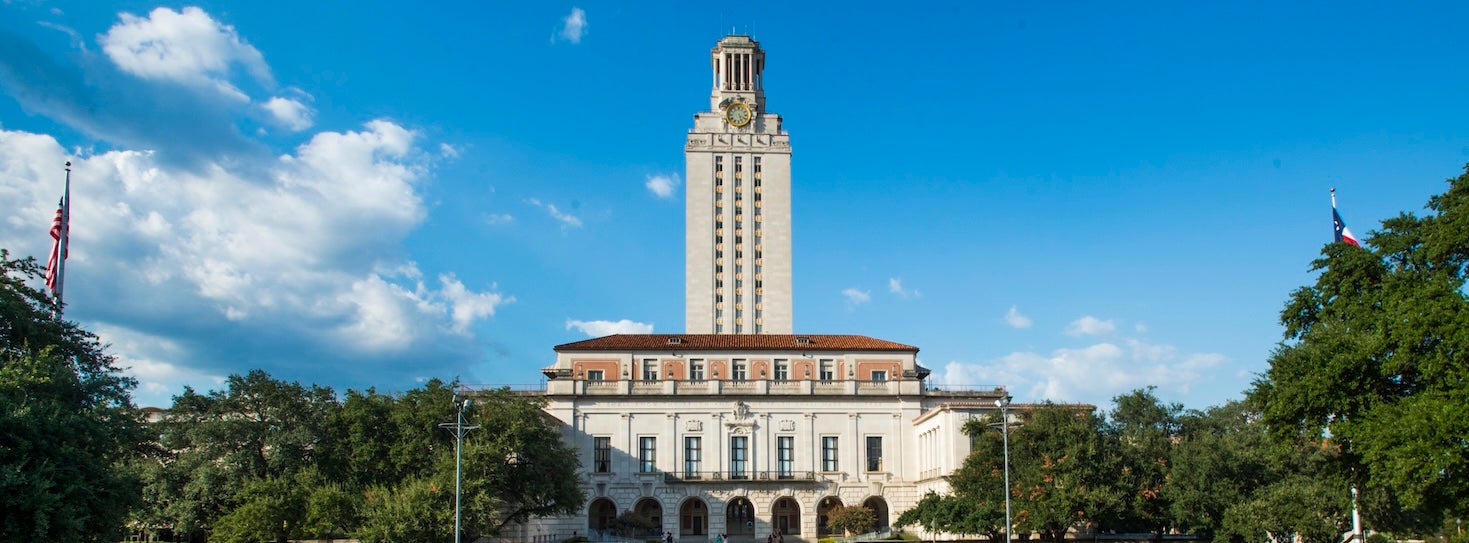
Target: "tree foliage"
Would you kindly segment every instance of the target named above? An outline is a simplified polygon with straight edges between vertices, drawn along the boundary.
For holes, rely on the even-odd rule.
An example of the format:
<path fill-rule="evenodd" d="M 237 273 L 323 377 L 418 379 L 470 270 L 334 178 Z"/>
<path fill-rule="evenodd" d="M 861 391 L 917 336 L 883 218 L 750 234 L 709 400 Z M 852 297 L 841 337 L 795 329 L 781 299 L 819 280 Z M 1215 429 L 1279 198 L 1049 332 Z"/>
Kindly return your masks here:
<path fill-rule="evenodd" d="M 1286 337 L 1271 356 L 1269 371 L 1256 382 L 1250 396 L 1258 401 L 1273 435 L 1281 443 L 1328 439 L 1342 451 L 1331 467 L 1338 476 L 1355 481 L 1377 503 L 1397 503 L 1399 507 L 1370 512 L 1369 519 L 1381 527 L 1434 524 L 1446 515 L 1469 515 L 1469 449 L 1463 438 L 1469 434 L 1469 306 L 1464 283 L 1469 254 L 1469 172 L 1449 180 L 1447 192 L 1429 198 L 1426 215 L 1403 213 L 1382 223 L 1382 229 L 1368 234 L 1363 249 L 1339 243 L 1328 245 L 1312 268 L 1321 273 L 1314 284 L 1294 291 L 1281 315 Z"/>
<path fill-rule="evenodd" d="M 436 380 L 398 395 L 351 391 L 340 402 L 330 389 L 279 381 L 260 371 L 229 377 L 223 390 L 202 394 L 186 389 L 155 426 L 164 454 L 158 463 L 138 467 L 146 481 L 147 507 L 137 515 L 144 525 L 172 528 L 179 535 L 199 534 L 229 541 L 287 540 L 308 537 L 354 536 L 364 540 L 441 540 L 452 536 L 452 514 L 455 467 L 454 436 L 437 425 L 455 419 L 454 387 Z M 465 422 L 482 425 L 463 440 L 463 529 L 470 536 L 498 534 L 506 526 L 542 516 L 576 512 L 583 500 L 576 482 L 577 455 L 562 442 L 556 422 L 542 411 L 543 399 L 500 390 L 476 392 Z"/>
<path fill-rule="evenodd" d="M 1184 410 L 1181 404 L 1164 404 L 1153 393 L 1153 387 L 1118 396 L 1105 426 L 1105 438 L 1112 449 L 1111 460 L 1115 466 L 1112 484 L 1118 500 L 1112 515 L 1115 527 L 1128 531 L 1151 531 L 1157 541 L 1173 526 L 1173 520 L 1170 515 L 1172 493 L 1167 491 L 1172 465 L 1174 444 L 1180 433 L 1179 418 Z"/>
<path fill-rule="evenodd" d="M 142 452 L 143 432 L 129 395 L 136 382 L 122 375 L 112 356 L 106 353 L 95 335 L 60 317 L 53 300 L 29 284 L 38 283 L 42 274 L 34 259 L 12 260 L 4 249 L 0 249 L 0 511 L 0 541 L 117 541 L 130 508 L 138 502 L 137 479 L 121 466 Z"/>
<path fill-rule="evenodd" d="M 1018 530 L 1038 534 L 1043 541 L 1061 541 L 1072 527 L 1098 519 L 1116 504 L 1116 495 L 1106 472 L 1106 453 L 1101 434 L 1102 419 L 1090 409 L 1046 403 L 1019 412 L 1021 425 L 1010 432 L 1011 484 L 1013 519 Z"/>
<path fill-rule="evenodd" d="M 877 520 L 875 514 L 871 509 L 861 506 L 839 506 L 828 512 L 827 527 L 837 532 L 845 534 L 860 534 L 865 533 L 875 527 Z"/>

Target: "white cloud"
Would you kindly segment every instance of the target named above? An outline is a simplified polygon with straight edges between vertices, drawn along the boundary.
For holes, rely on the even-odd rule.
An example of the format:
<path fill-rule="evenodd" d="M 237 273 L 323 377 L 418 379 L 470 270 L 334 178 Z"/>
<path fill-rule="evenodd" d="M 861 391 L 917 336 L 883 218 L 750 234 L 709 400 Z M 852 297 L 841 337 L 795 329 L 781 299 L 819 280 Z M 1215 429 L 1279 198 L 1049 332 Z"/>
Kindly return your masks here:
<path fill-rule="evenodd" d="M 448 143 L 440 143 L 439 147 L 441 156 L 447 158 L 457 158 L 460 156 L 461 152 L 460 148 Z"/>
<path fill-rule="evenodd" d="M 560 39 L 574 43 L 579 43 L 584 35 L 588 24 L 586 18 L 585 11 L 577 7 L 573 7 L 571 12 L 562 21 L 562 26 L 559 32 Z"/>
<path fill-rule="evenodd" d="M 486 224 L 493 225 L 507 224 L 514 221 L 514 217 L 509 214 L 497 214 L 491 213 L 486 215 L 484 219 Z"/>
<path fill-rule="evenodd" d="M 1145 323 L 1141 322 L 1137 322 L 1134 327 L 1136 332 L 1141 333 L 1147 333 L 1148 329 Z"/>
<path fill-rule="evenodd" d="M 261 107 L 270 114 L 277 123 L 293 131 L 302 131 L 312 126 L 315 112 L 301 101 L 296 99 L 276 96 L 269 99 Z"/>
<path fill-rule="evenodd" d="M 1033 324 L 1033 320 L 1022 314 L 1018 310 L 1018 306 L 1013 305 L 1007 312 L 1004 317 L 1005 322 L 1010 326 L 1017 329 L 1029 329 Z"/>
<path fill-rule="evenodd" d="M 663 175 L 649 175 L 645 184 L 646 188 L 659 198 L 671 198 L 674 192 L 681 182 L 680 178 L 677 174 L 669 175 Z"/>
<path fill-rule="evenodd" d="M 1066 334 L 1074 336 L 1097 336 L 1101 335 L 1112 334 L 1116 329 L 1115 323 L 1111 320 L 1102 320 L 1088 315 L 1070 323 L 1065 330 Z"/>
<path fill-rule="evenodd" d="M 1161 393 L 1170 396 L 1186 396 L 1194 386 L 1211 379 L 1210 370 L 1227 361 L 1224 356 L 1214 353 L 1181 353 L 1174 346 L 1148 343 L 1133 339 L 1125 339 L 1119 343 L 1103 342 L 1075 349 L 1058 349 L 1046 354 L 1031 352 L 1015 352 L 982 364 L 953 361 L 945 366 L 940 379 L 944 384 L 973 386 L 982 388 L 1005 386 L 1020 401 L 1082 402 L 1102 406 L 1109 405 L 1113 397 L 1141 387 L 1157 386 Z"/>
<path fill-rule="evenodd" d="M 843 296 L 847 298 L 848 303 L 853 306 L 869 302 L 871 297 L 870 295 L 870 291 L 864 291 L 854 288 L 847 288 L 842 291 Z"/>
<path fill-rule="evenodd" d="M 325 381 L 342 383 L 351 373 L 383 380 L 410 368 L 403 360 L 431 360 L 428 367 L 411 367 L 415 375 L 464 366 L 482 356 L 469 331 L 514 298 L 495 289 L 473 290 L 448 272 L 426 282 L 414 262 L 401 258 L 403 240 L 424 221 L 427 212 L 418 187 L 428 172 L 430 155 L 417 146 L 418 134 L 394 123 L 378 119 L 355 131 L 317 133 L 293 152 L 247 164 L 214 163 L 198 169 L 169 165 L 150 152 L 117 150 L 95 155 L 70 156 L 51 136 L 0 129 L 0 199 L 7 209 L 0 221 L 0 244 L 20 255 L 43 255 L 49 240 L 34 225 L 47 223 L 55 208 L 55 165 L 73 160 L 73 193 L 87 195 L 74 201 L 68 297 L 82 317 L 111 328 L 117 355 L 133 363 L 138 376 L 165 371 L 211 376 L 230 371 L 210 368 L 272 367 L 298 376 L 316 370 Z M 238 358 L 249 344 L 250 361 Z"/>
<path fill-rule="evenodd" d="M 312 127 L 315 111 L 301 101 L 293 98 L 273 97 L 260 106 L 266 110 L 277 123 L 293 131 L 302 131 Z"/>
<path fill-rule="evenodd" d="M 553 218 L 559 222 L 565 227 L 578 227 L 582 226 L 582 221 L 576 216 L 560 211 L 554 204 L 544 203 L 537 199 L 532 198 L 526 201 L 535 206 L 543 209 Z"/>
<path fill-rule="evenodd" d="M 654 329 L 653 324 L 637 322 L 626 319 L 615 321 L 598 320 L 594 321 L 584 321 L 569 319 L 565 322 L 567 330 L 577 329 L 590 337 L 600 337 L 617 334 L 651 334 Z"/>
<path fill-rule="evenodd" d="M 128 13 L 119 14 L 120 21 L 99 38 L 105 54 L 122 70 L 145 79 L 166 80 L 190 85 L 214 87 L 225 94 L 244 99 L 244 95 L 229 82 L 231 69 L 241 65 L 255 80 L 273 87 L 273 79 L 261 53 L 241 38 L 232 26 L 222 24 L 198 7 L 185 7 L 181 12 L 159 6 L 145 18 Z"/>
<path fill-rule="evenodd" d="M 890 292 L 897 295 L 902 298 L 907 299 L 921 297 L 921 293 L 915 289 L 911 290 L 907 290 L 903 287 L 901 278 L 890 278 L 888 282 Z"/>
<path fill-rule="evenodd" d="M 468 290 L 452 273 L 439 276 L 443 296 L 449 305 L 453 332 L 463 334 L 467 333 L 469 326 L 476 321 L 489 317 L 493 317 L 498 306 L 515 301 L 513 297 L 508 297 L 493 291 L 497 288 L 493 284 L 491 292 L 475 292 Z"/>

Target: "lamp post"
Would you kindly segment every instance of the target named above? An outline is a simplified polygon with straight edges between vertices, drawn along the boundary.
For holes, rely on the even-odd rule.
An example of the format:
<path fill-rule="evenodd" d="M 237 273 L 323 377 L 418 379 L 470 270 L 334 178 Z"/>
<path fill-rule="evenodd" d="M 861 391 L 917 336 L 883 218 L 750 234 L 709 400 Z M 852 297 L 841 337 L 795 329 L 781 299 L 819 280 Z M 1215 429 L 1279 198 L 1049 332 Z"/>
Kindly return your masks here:
<path fill-rule="evenodd" d="M 996 406 L 1000 408 L 1002 417 L 1001 425 L 1003 440 L 1004 462 L 1005 521 L 1005 529 L 1006 543 L 1012 541 L 1011 499 L 1010 492 L 1010 466 L 1008 452 L 1008 428 L 1009 424 L 1007 408 L 1011 398 L 1008 394 L 1006 396 L 995 401 Z"/>
<path fill-rule="evenodd" d="M 464 425 L 464 411 L 471 406 L 471 399 L 465 398 L 461 401 L 456 392 L 454 398 L 457 414 L 457 422 L 447 423 L 440 423 L 439 427 L 449 430 L 456 436 L 455 450 L 456 458 L 455 501 L 455 514 L 454 539 L 455 543 L 461 543 L 461 487 L 462 473 L 461 469 L 462 455 L 462 439 L 471 430 L 479 428 L 479 425 Z"/>

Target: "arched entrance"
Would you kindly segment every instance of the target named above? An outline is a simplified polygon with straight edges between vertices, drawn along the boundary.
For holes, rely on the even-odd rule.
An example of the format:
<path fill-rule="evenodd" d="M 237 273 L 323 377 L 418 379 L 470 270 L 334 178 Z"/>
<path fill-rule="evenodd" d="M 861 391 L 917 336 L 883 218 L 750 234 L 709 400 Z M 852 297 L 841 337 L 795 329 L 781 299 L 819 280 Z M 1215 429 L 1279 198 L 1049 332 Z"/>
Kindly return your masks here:
<path fill-rule="evenodd" d="M 648 536 L 657 536 L 662 534 L 662 508 L 661 504 L 658 500 L 651 498 L 643 498 L 637 502 L 634 508 L 634 512 L 643 519 L 647 521 L 648 525 L 645 530 L 641 535 Z"/>
<path fill-rule="evenodd" d="M 884 498 L 874 496 L 868 498 L 863 502 L 863 506 L 873 512 L 875 521 L 874 531 L 881 531 L 890 527 L 888 506 Z"/>
<path fill-rule="evenodd" d="M 797 535 L 801 533 L 800 506 L 793 497 L 782 497 L 775 501 L 772 508 L 772 518 L 773 528 L 783 534 L 790 535 Z"/>
<path fill-rule="evenodd" d="M 841 500 L 833 496 L 822 498 L 818 503 L 817 512 L 817 537 L 832 536 L 835 532 L 828 527 L 829 514 L 832 510 L 842 506 Z"/>
<path fill-rule="evenodd" d="M 750 501 L 743 497 L 738 497 L 729 501 L 726 506 L 726 534 L 731 535 L 754 535 L 755 511 Z"/>
<path fill-rule="evenodd" d="M 679 518 L 679 536 L 687 536 L 706 535 L 708 530 L 708 507 L 702 499 L 696 498 L 691 498 L 684 501 L 680 507 Z"/>
<path fill-rule="evenodd" d="M 614 525 L 617 515 L 616 505 L 608 498 L 598 498 L 591 503 L 588 510 L 588 518 L 587 531 L 588 537 L 594 541 L 599 541 L 602 535 L 607 533 Z"/>

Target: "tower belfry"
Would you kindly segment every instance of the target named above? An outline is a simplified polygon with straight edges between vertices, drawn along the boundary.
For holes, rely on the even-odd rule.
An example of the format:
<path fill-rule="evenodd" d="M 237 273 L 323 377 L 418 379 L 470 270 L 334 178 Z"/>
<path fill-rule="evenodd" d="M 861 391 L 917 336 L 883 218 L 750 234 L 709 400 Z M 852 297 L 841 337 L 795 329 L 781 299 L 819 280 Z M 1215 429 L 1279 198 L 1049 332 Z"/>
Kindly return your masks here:
<path fill-rule="evenodd" d="M 697 113 L 686 143 L 686 329 L 687 333 L 740 334 L 792 334 L 790 162 L 791 151 L 789 137 L 781 128 L 781 116 L 767 112 L 763 82 L 765 52 L 748 36 L 732 35 L 721 39 L 711 51 L 712 87 L 709 111 Z"/>

